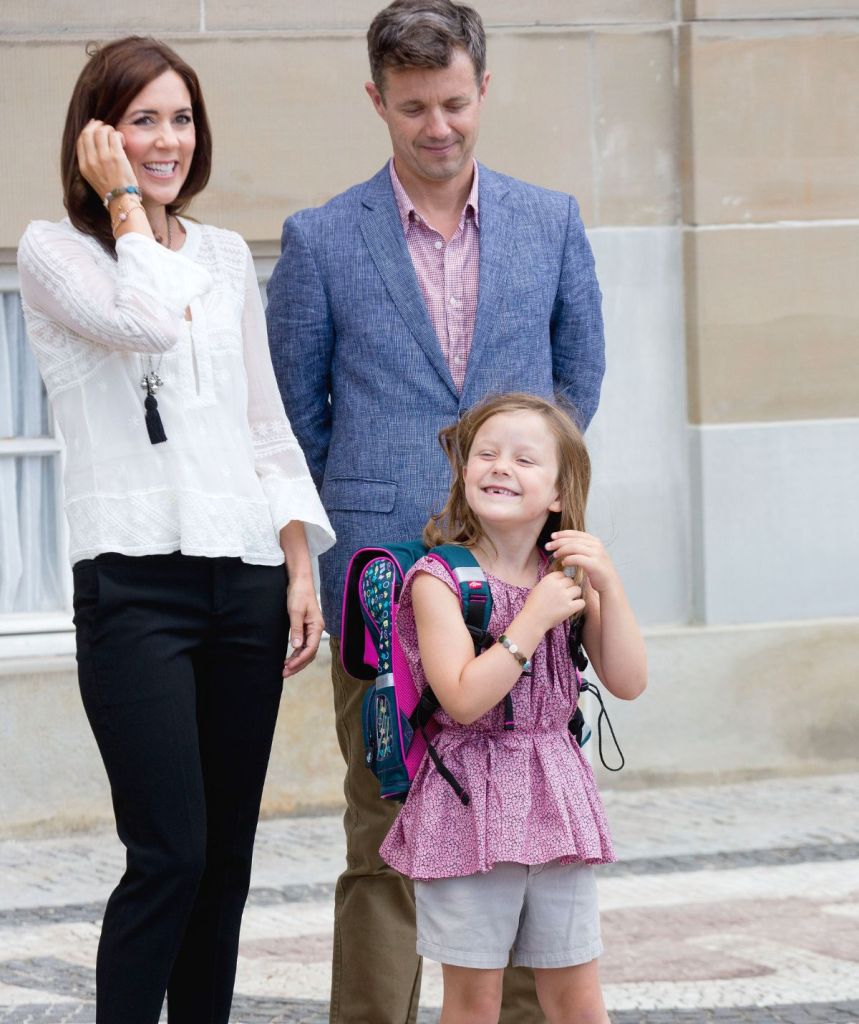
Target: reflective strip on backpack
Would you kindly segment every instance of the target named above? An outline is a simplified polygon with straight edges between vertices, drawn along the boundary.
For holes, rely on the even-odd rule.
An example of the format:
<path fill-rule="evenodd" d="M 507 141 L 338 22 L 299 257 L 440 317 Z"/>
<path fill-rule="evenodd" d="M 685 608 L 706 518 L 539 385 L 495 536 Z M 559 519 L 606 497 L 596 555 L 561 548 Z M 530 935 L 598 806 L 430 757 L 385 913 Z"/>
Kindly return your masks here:
<path fill-rule="evenodd" d="M 483 570 L 478 566 L 452 566 L 451 564 L 450 568 L 460 583 L 473 582 L 482 582 L 486 579 Z"/>
<path fill-rule="evenodd" d="M 377 676 L 375 683 L 375 689 L 378 690 L 394 687 L 394 676 L 392 672 Z"/>

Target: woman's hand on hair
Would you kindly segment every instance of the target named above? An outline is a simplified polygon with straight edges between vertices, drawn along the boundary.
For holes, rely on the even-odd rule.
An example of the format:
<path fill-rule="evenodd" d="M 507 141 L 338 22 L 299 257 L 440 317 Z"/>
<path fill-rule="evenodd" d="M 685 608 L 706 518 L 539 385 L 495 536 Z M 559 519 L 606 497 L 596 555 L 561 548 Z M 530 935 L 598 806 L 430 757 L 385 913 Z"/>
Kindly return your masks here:
<path fill-rule="evenodd" d="M 77 158 L 81 174 L 102 200 L 111 190 L 129 185 L 137 185 L 137 181 L 124 149 L 124 140 L 122 134 L 113 127 L 98 120 L 90 120 L 78 136 L 76 147 Z"/>
<path fill-rule="evenodd" d="M 554 532 L 545 547 L 552 555 L 566 567 L 582 568 L 591 587 L 600 594 L 605 594 L 622 586 L 618 573 L 610 557 L 599 539 L 585 532 L 572 530 Z"/>
<path fill-rule="evenodd" d="M 287 592 L 287 607 L 290 624 L 290 640 L 292 651 L 284 661 L 283 678 L 285 679 L 298 673 L 315 658 L 324 628 L 324 621 L 317 599 L 313 577 L 309 573 L 290 577 Z"/>
<path fill-rule="evenodd" d="M 532 590 L 527 599 L 521 615 L 532 618 L 538 626 L 541 633 L 545 632 L 583 610 L 585 606 L 581 587 L 560 571 L 554 571 L 546 574 Z"/>

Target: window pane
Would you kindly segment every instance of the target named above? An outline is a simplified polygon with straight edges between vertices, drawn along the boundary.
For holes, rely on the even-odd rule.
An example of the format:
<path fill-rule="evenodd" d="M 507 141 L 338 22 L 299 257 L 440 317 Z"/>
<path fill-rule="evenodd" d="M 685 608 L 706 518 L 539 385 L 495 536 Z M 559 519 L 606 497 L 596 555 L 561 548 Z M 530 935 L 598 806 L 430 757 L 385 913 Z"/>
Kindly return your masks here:
<path fill-rule="evenodd" d="M 0 293 L 0 396 L 0 438 L 50 436 L 51 432 L 47 399 L 34 356 L 27 342 L 20 298 L 17 293 Z"/>
<path fill-rule="evenodd" d="M 49 611 L 62 609 L 66 606 L 60 560 L 58 501 L 58 477 L 60 462 L 58 455 L 0 456 L 0 613 Z M 47 399 L 33 353 L 28 345 L 19 296 L 15 293 L 1 293 L 0 298 L 0 438 L 32 438 L 52 436 Z"/>
<path fill-rule="evenodd" d="M 58 495 L 59 456 L 0 457 L 0 613 L 62 610 L 66 604 L 64 594 L 60 561 Z"/>

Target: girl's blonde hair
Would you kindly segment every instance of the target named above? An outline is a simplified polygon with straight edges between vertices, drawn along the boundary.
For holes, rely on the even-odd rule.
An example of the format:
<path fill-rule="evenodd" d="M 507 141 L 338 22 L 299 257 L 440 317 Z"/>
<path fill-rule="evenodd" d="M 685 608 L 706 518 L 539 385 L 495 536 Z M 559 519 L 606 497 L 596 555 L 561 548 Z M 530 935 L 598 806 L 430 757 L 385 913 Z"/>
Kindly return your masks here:
<path fill-rule="evenodd" d="M 432 516 L 424 529 L 423 539 L 428 548 L 445 543 L 456 543 L 471 547 L 479 543 L 485 535 L 479 520 L 467 503 L 465 496 L 464 471 L 475 436 L 483 425 L 494 415 L 516 412 L 533 412 L 543 417 L 556 441 L 559 467 L 557 483 L 561 507 L 560 513 L 550 513 L 540 540 L 548 540 L 547 533 L 560 529 L 584 530 L 586 505 L 591 475 L 590 459 L 581 433 L 570 415 L 559 405 L 536 396 L 523 393 L 511 393 L 488 398 L 465 413 L 458 422 L 442 430 L 439 435 L 440 443 L 450 461 L 453 479 L 447 501 L 441 512 Z M 580 583 L 583 573 L 578 569 L 575 582 Z"/>

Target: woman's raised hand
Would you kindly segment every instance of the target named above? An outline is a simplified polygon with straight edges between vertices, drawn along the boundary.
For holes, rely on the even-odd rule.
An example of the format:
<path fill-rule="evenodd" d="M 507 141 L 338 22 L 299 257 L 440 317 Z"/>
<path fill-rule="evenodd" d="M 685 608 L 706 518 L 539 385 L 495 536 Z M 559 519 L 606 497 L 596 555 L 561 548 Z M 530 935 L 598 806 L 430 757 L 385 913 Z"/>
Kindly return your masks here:
<path fill-rule="evenodd" d="M 81 173 L 102 200 L 111 190 L 125 186 L 138 184 L 125 152 L 122 134 L 111 126 L 99 120 L 90 120 L 78 136 L 76 147 L 77 158 Z"/>

